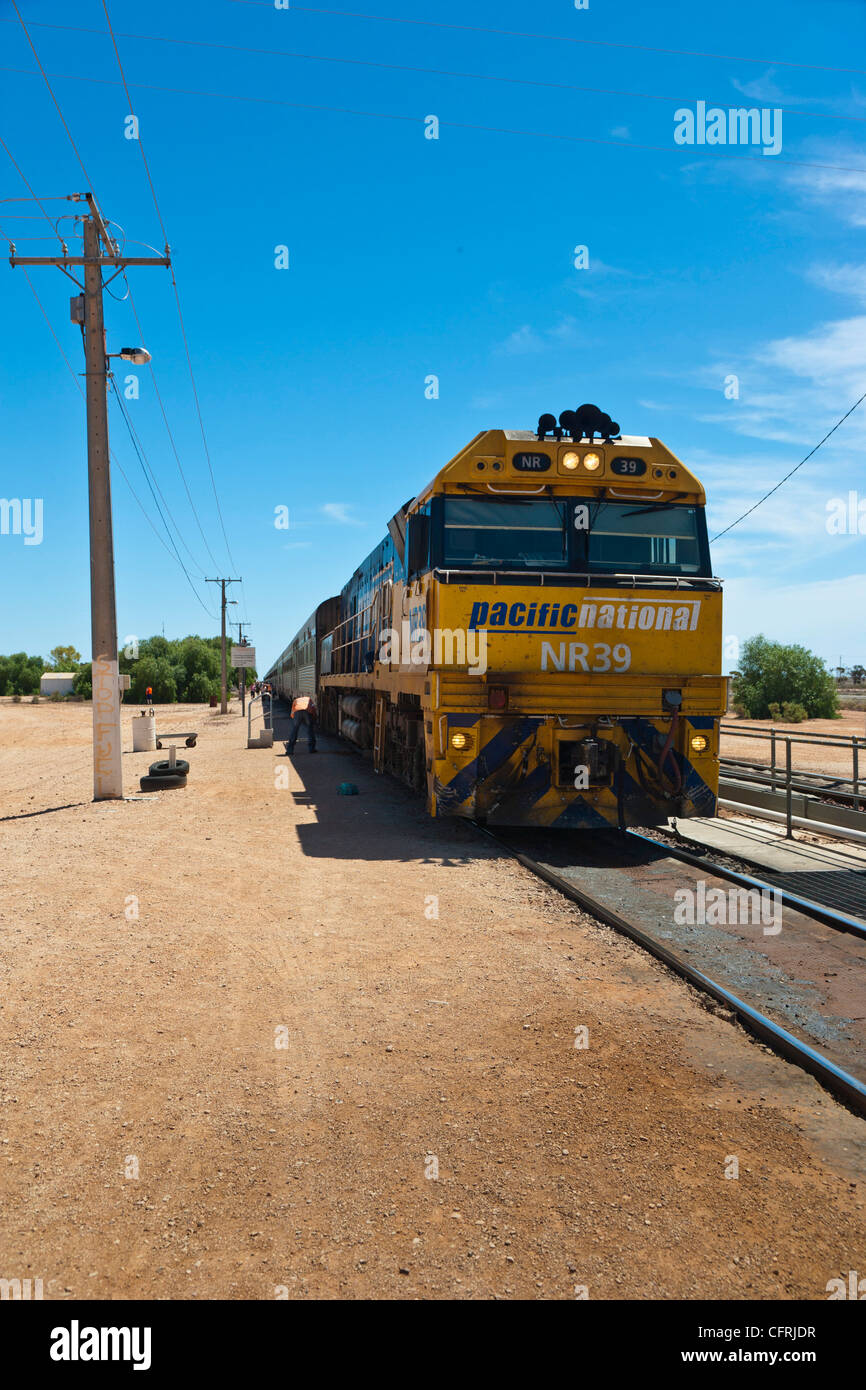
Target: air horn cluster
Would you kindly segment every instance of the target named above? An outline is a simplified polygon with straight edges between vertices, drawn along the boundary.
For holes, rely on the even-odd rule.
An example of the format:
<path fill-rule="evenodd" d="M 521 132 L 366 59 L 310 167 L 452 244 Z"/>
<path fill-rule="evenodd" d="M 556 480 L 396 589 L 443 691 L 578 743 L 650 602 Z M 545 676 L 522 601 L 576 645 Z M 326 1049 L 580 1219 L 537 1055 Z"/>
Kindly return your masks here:
<path fill-rule="evenodd" d="M 594 404 L 583 404 L 576 411 L 566 410 L 559 415 L 559 425 L 553 414 L 542 414 L 538 420 L 537 437 L 540 441 L 551 435 L 558 440 L 566 436 L 576 443 L 586 439 L 591 443 L 596 433 L 607 442 L 620 435 L 620 426 Z"/>

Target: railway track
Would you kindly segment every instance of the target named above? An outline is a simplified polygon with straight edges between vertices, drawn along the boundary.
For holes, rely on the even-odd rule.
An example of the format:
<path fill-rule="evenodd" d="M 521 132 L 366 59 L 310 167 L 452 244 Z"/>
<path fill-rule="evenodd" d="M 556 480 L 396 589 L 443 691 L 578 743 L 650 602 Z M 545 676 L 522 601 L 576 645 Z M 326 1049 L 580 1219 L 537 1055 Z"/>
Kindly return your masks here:
<path fill-rule="evenodd" d="M 494 832 L 481 825 L 477 828 L 531 871 L 596 918 L 631 939 L 717 1003 L 771 1049 L 803 1069 L 857 1113 L 866 1116 L 866 1071 L 861 1060 L 866 1053 L 866 1019 L 851 1016 L 851 1007 L 861 1001 L 866 958 L 866 934 L 862 923 L 776 887 L 635 831 L 563 838 L 536 831 L 506 829 Z M 712 890 L 769 894 L 782 913 L 779 928 L 745 923 L 678 923 L 673 919 L 676 894 L 708 899 Z"/>
<path fill-rule="evenodd" d="M 834 906 L 832 902 L 819 902 L 792 891 L 786 884 L 790 876 L 774 875 L 772 879 L 760 879 L 719 861 L 714 850 L 696 847 L 688 849 L 668 838 L 665 832 L 660 832 L 658 838 L 630 830 L 625 833 L 635 839 L 662 846 L 667 853 L 690 865 L 703 868 L 744 888 L 761 892 L 772 891 L 783 907 L 788 907 L 812 917 L 839 931 L 849 932 L 866 940 L 866 868 L 863 874 L 864 881 L 857 894 L 829 894 L 861 908 L 859 914 L 853 915 Z"/>

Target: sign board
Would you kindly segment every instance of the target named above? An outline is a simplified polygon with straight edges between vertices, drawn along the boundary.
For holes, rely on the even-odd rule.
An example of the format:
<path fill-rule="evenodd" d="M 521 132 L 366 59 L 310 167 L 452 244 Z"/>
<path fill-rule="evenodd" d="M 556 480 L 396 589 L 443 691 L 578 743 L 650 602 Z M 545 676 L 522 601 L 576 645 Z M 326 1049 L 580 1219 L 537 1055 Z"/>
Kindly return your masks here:
<path fill-rule="evenodd" d="M 256 663 L 256 650 L 254 646 L 233 645 L 231 648 L 231 656 L 230 665 L 235 669 L 250 667 L 255 667 Z"/>

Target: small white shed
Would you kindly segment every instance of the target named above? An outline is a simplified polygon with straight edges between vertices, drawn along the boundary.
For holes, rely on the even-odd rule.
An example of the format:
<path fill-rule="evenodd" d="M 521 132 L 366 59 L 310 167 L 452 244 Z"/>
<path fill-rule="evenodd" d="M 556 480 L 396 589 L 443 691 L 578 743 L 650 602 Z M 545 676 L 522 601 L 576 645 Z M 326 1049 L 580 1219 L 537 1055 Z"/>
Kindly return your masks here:
<path fill-rule="evenodd" d="M 40 684 L 40 694 L 49 696 L 55 693 L 65 695 L 73 692 L 73 684 L 75 677 L 75 673 L 46 672 L 41 675 Z"/>

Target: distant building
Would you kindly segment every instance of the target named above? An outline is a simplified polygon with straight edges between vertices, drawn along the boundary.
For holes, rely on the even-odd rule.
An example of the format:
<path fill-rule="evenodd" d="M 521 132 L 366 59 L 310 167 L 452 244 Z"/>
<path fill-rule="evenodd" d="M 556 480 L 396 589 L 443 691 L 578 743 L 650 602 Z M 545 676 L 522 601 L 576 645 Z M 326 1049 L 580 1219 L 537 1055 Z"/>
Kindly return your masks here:
<path fill-rule="evenodd" d="M 49 696 L 55 693 L 63 695 L 72 693 L 75 673 L 46 672 L 41 675 L 40 686 L 40 694 Z"/>

